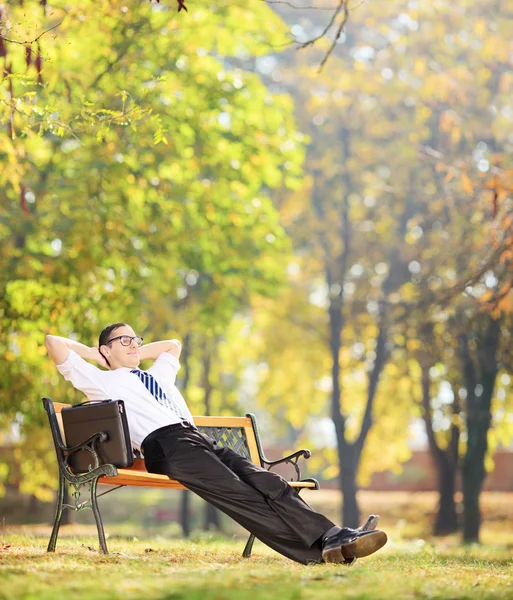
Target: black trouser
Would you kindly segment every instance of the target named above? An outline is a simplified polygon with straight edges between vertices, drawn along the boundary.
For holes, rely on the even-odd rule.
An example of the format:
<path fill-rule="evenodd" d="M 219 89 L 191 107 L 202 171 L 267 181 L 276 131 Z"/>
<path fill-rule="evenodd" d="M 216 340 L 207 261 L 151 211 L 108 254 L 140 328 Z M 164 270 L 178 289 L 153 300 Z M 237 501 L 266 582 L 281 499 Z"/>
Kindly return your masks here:
<path fill-rule="evenodd" d="M 334 525 L 330 520 L 313 510 L 283 478 L 258 466 L 230 449 L 218 447 L 212 439 L 192 427 L 186 428 L 178 424 L 161 428 L 147 436 L 142 445 L 146 468 L 148 472 L 165 474 L 179 482 L 228 515 L 270 547 L 287 557 L 304 564 L 321 561 L 321 536 Z"/>

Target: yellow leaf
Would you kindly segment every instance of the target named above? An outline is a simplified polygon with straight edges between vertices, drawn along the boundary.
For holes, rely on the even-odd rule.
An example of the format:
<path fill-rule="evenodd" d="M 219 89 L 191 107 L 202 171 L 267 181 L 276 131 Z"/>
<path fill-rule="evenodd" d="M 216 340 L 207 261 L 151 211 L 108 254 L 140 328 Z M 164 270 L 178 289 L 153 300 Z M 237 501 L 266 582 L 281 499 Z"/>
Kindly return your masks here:
<path fill-rule="evenodd" d="M 426 64 L 425 60 L 421 58 L 417 58 L 414 63 L 414 71 L 415 75 L 419 76 L 423 76 L 425 74 L 426 70 Z"/>
<path fill-rule="evenodd" d="M 454 145 L 458 144 L 461 138 L 461 136 L 462 130 L 460 126 L 454 126 L 451 130 L 450 134 L 451 140 L 451 141 Z"/>
<path fill-rule="evenodd" d="M 468 194 L 472 194 L 473 192 L 473 185 L 471 180 L 467 174 L 466 172 L 462 172 L 461 177 L 461 183 L 463 191 Z"/>
<path fill-rule="evenodd" d="M 455 174 L 455 173 L 454 169 L 450 169 L 447 173 L 444 179 L 444 180 L 446 183 L 450 182 L 453 178 Z"/>
<path fill-rule="evenodd" d="M 413 339 L 408 340 L 406 345 L 407 345 L 408 350 L 412 351 L 415 350 L 419 349 L 421 347 L 421 343 L 420 340 L 416 339 L 413 338 Z"/>
<path fill-rule="evenodd" d="M 474 29 L 477 37 L 483 38 L 486 33 L 487 29 L 487 25 L 485 20 L 483 19 L 477 19 L 474 25 Z"/>

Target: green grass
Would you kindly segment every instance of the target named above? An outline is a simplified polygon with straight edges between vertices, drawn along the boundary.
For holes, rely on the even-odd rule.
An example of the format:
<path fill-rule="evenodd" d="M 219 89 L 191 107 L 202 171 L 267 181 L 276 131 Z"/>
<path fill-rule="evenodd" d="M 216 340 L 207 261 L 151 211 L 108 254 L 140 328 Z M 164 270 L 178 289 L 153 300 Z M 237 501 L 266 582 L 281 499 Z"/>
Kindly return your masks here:
<path fill-rule="evenodd" d="M 223 600 L 327 600 L 343 598 L 372 600 L 441 599 L 499 599 L 509 600 L 513 598 L 513 564 L 511 546 L 462 547 L 449 543 L 434 545 L 419 540 L 403 541 L 392 538 L 385 548 L 371 557 L 357 561 L 354 566 L 320 565 L 305 567 L 281 557 L 260 543 L 256 543 L 254 556 L 250 559 L 241 558 L 244 541 L 207 537 L 184 541 L 159 538 L 140 539 L 111 536 L 108 541 L 111 554 L 104 556 L 97 552 L 97 540 L 92 534 L 85 537 L 63 537 L 59 539 L 56 554 L 46 554 L 47 532 L 34 529 L 17 530 L 8 528 L 0 537 L 0 600 L 116 599 Z"/>
<path fill-rule="evenodd" d="M 389 543 L 380 552 L 349 567 L 333 565 L 302 566 L 283 558 L 257 541 L 252 559 L 241 559 L 245 533 L 227 518 L 224 522 L 227 539 L 202 533 L 189 540 L 179 539 L 180 529 L 170 514 L 163 523 L 154 521 L 154 509 L 158 507 L 178 512 L 177 493 L 156 494 L 157 490 L 126 489 L 106 496 L 101 502 L 111 555 L 100 555 L 90 510 L 78 515 L 80 524 L 62 527 L 55 554 L 46 554 L 46 548 L 51 528 L 47 525 L 17 526 L 12 518 L 14 505 L 0 511 L 6 518 L 6 528 L 0 527 L 0 600 L 94 600 L 98 599 L 157 600 L 333 600 L 342 598 L 368 600 L 450 599 L 458 600 L 513 599 L 513 494 L 487 493 L 482 494 L 483 515 L 482 546 L 461 547 L 459 534 L 436 540 L 430 532 L 436 505 L 436 493 L 360 492 L 362 513 L 379 512 L 382 516 L 380 526 L 389 534 Z M 335 521 L 339 519 L 340 495 L 332 489 L 304 495 L 312 505 Z M 194 498 L 195 523 L 201 523 L 202 503 Z M 39 522 L 51 522 L 54 508 L 49 504 L 47 513 Z"/>

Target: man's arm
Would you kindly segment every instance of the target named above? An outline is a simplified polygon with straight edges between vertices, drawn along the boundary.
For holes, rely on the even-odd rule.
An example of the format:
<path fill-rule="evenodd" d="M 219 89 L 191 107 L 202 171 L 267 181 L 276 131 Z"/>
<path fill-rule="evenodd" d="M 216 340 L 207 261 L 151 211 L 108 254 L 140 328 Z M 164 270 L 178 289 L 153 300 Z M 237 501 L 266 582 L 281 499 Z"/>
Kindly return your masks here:
<path fill-rule="evenodd" d="M 90 347 L 70 339 L 64 338 L 59 336 L 47 335 L 45 338 L 45 345 L 48 351 L 49 356 L 56 365 L 60 365 L 64 363 L 68 357 L 70 350 L 74 351 L 82 358 L 86 360 L 91 360 L 96 362 L 102 366 L 108 368 L 104 358 L 100 353 L 98 348 Z"/>
<path fill-rule="evenodd" d="M 177 339 L 167 340 L 155 342 L 143 345 L 140 349 L 140 360 L 157 359 L 162 353 L 167 352 L 178 359 L 180 355 L 182 347 L 181 343 Z"/>

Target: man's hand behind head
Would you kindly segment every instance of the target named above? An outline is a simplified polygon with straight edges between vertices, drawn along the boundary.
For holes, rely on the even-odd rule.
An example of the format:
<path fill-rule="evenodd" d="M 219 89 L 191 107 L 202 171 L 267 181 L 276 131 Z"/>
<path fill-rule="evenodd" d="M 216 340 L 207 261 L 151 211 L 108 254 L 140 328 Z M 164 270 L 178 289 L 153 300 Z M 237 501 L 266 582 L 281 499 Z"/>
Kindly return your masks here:
<path fill-rule="evenodd" d="M 99 349 L 100 348 L 93 347 L 95 348 L 91 348 L 91 360 L 93 360 L 99 364 L 101 366 L 107 369 L 110 369 L 110 367 L 107 363 L 105 358 L 101 353 Z"/>

